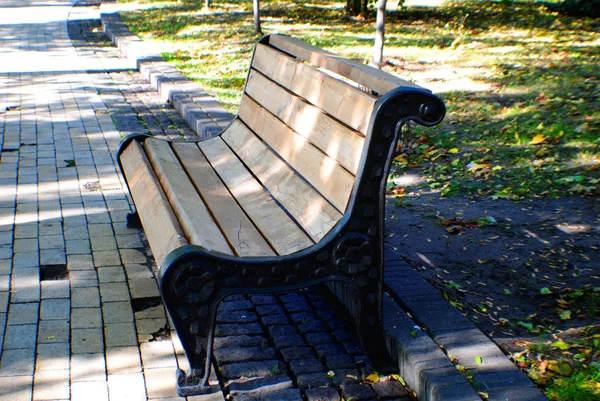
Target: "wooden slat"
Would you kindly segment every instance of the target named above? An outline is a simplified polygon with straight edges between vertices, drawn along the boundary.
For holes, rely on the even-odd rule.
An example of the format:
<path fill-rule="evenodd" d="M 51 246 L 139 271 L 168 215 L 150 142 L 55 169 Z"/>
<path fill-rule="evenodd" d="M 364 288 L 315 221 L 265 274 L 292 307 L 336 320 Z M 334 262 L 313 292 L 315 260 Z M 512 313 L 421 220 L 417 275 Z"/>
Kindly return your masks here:
<path fill-rule="evenodd" d="M 286 161 L 320 192 L 341 212 L 345 212 L 355 179 L 353 175 L 344 169 L 333 159 L 326 155 L 310 143 L 302 136 L 296 133 L 282 122 L 253 100 L 244 95 L 244 99 L 240 105 L 239 117 Z"/>
<path fill-rule="evenodd" d="M 301 225 L 316 243 L 330 231 L 337 222 L 341 219 L 342 215 L 284 162 L 242 123 L 238 120 L 221 136 L 243 162 L 271 193 Z"/>
<path fill-rule="evenodd" d="M 269 44 L 283 51 L 291 54 L 314 65 L 331 71 L 348 78 L 355 82 L 375 91 L 380 95 L 399 87 L 410 87 L 422 89 L 420 86 L 375 68 L 365 65 L 365 64 L 347 59 L 306 43 L 298 39 L 287 36 L 279 35 L 271 35 L 269 38 Z"/>
<path fill-rule="evenodd" d="M 246 91 L 256 102 L 260 104 L 298 133 L 303 136 L 327 155 L 334 159 L 352 173 L 356 175 L 364 143 L 364 137 L 358 133 L 325 114 L 318 108 L 302 100 L 297 96 L 287 91 L 257 71 L 251 69 L 246 86 Z"/>
<path fill-rule="evenodd" d="M 172 147 L 176 153 L 182 165 L 198 191 L 234 250 L 237 256 L 273 256 L 275 253 L 245 214 L 218 176 L 195 143 L 173 143 Z"/>
<path fill-rule="evenodd" d="M 328 75 L 311 66 L 289 56 L 273 48 L 258 43 L 251 66 L 291 91 L 306 99 L 313 104 L 352 128 L 366 134 L 371 115 L 377 98 L 368 94 L 345 82 Z"/>
<path fill-rule="evenodd" d="M 168 142 L 156 139 L 146 139 L 144 146 L 149 159 L 170 202 L 184 232 L 192 244 L 201 246 L 207 249 L 229 254 L 233 254 L 229 245 L 184 171 Z"/>
<path fill-rule="evenodd" d="M 132 141 L 120 156 L 124 174 L 127 179 L 128 185 L 136 206 L 143 227 L 158 266 L 161 267 L 165 259 L 170 252 L 180 247 L 188 245 L 187 241 L 167 198 L 144 153 L 140 144 L 136 141 Z"/>
<path fill-rule="evenodd" d="M 200 148 L 215 170 L 255 225 L 279 255 L 289 254 L 303 249 L 313 244 L 311 240 L 281 208 L 248 171 L 222 139 L 219 137 L 198 143 Z"/>

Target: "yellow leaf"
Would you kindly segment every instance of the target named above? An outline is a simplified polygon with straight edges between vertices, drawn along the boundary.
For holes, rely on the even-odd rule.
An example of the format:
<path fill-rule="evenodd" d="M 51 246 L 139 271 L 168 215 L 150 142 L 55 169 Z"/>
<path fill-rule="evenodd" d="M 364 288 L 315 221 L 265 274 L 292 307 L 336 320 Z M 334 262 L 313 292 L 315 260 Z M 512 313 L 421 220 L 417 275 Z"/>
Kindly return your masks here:
<path fill-rule="evenodd" d="M 392 379 L 398 381 L 404 386 L 406 386 L 406 382 L 405 381 L 400 375 L 396 374 L 393 374 L 389 376 L 391 380 Z"/>
<path fill-rule="evenodd" d="M 365 379 L 365 382 L 370 383 L 370 384 L 375 383 L 379 381 L 379 374 L 377 373 L 371 373 L 373 374 L 369 374 Z"/>
<path fill-rule="evenodd" d="M 453 154 L 458 153 L 459 151 L 459 149 L 457 148 L 452 148 L 448 150 L 448 153 Z"/>
<path fill-rule="evenodd" d="M 530 145 L 536 145 L 544 143 L 546 141 L 546 137 L 542 134 L 538 134 L 531 140 Z"/>

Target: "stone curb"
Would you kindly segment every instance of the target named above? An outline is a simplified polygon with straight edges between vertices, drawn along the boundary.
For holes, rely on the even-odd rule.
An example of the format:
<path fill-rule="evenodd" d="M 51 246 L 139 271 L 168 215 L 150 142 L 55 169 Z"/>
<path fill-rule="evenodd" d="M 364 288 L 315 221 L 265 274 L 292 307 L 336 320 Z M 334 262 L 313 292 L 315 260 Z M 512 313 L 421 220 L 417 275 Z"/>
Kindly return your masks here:
<path fill-rule="evenodd" d="M 473 388 L 482 393 L 486 393 L 489 401 L 547 401 L 547 399 L 532 381 L 517 367 L 511 362 L 498 346 L 485 335 L 470 321 L 444 299 L 437 290 L 423 279 L 397 255 L 389 252 L 386 255 L 386 265 L 384 283 L 386 289 L 404 310 L 408 311 L 415 320 L 426 329 L 431 338 L 426 337 L 439 346 L 440 352 L 468 371 Z M 453 385 L 448 385 L 446 389 L 438 389 L 436 400 L 467 400 L 465 392 L 452 389 Z M 415 385 L 408 383 L 414 389 Z"/>
<path fill-rule="evenodd" d="M 129 31 L 120 19 L 118 13 L 101 13 L 101 20 L 104 32 L 121 52 L 134 63 L 139 72 L 146 78 L 162 97 L 174 107 L 202 140 L 220 133 L 230 124 L 234 117 L 231 113 L 227 112 L 219 103 L 196 84 L 188 80 L 138 37 Z"/>
<path fill-rule="evenodd" d="M 421 401 L 479 401 L 483 398 L 476 391 L 488 393 L 487 401 L 548 401 L 538 388 L 504 355 L 500 349 L 461 314 L 444 300 L 437 291 L 395 255 L 387 254 L 386 259 L 385 289 L 394 297 L 384 296 L 383 322 L 387 348 L 398 365 L 399 373 Z M 188 80 L 139 38 L 130 32 L 120 19 L 118 13 L 101 13 L 101 19 L 104 32 L 126 57 L 135 63 L 136 67 L 166 101 L 170 102 L 200 138 L 207 138 L 219 133 L 233 120 L 234 116 L 223 109 L 221 105 L 196 84 Z M 475 375 L 471 383 L 458 371 L 450 360 L 450 356 Z M 414 329 L 415 324 L 407 315 L 406 310 L 430 333 L 431 337 L 423 331 Z M 475 362 L 475 356 L 481 356 L 483 362 L 479 364 Z"/>

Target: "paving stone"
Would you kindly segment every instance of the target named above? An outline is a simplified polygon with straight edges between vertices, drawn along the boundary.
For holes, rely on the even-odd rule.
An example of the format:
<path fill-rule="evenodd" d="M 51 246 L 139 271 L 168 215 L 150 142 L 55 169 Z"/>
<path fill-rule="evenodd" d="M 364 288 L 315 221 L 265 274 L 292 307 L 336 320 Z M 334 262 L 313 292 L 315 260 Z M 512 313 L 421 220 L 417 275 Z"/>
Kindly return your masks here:
<path fill-rule="evenodd" d="M 7 325 L 4 342 L 4 349 L 7 350 L 35 348 L 37 335 L 37 324 L 29 324 L 25 325 Z"/>
<path fill-rule="evenodd" d="M 332 337 L 329 333 L 325 332 L 321 332 L 317 333 L 308 333 L 304 336 L 309 344 L 314 345 L 330 344 L 334 342 L 333 338 Z"/>
<path fill-rule="evenodd" d="M 129 234 L 125 235 L 116 235 L 116 240 L 119 248 L 123 249 L 126 248 L 142 248 L 143 244 L 140 239 L 138 234 Z"/>
<path fill-rule="evenodd" d="M 73 308 L 71 312 L 71 326 L 73 329 L 86 328 L 98 328 L 102 327 L 102 315 L 101 310 L 98 306 L 93 308 Z"/>
<path fill-rule="evenodd" d="M 99 268 L 106 266 L 113 266 L 121 264 L 121 260 L 118 252 L 114 251 L 102 251 L 94 251 L 93 253 L 94 267 Z"/>
<path fill-rule="evenodd" d="M 271 295 L 253 295 L 250 297 L 252 301 L 256 306 L 263 305 L 268 305 L 277 304 L 277 299 L 275 296 Z"/>
<path fill-rule="evenodd" d="M 406 389 L 400 382 L 393 380 L 387 380 L 385 381 L 378 381 L 371 386 L 379 398 L 400 398 L 410 395 Z"/>
<path fill-rule="evenodd" d="M 218 324 L 216 327 L 216 337 L 224 336 L 245 335 L 253 335 L 262 334 L 263 330 L 258 323 L 249 323 L 247 324 Z"/>
<path fill-rule="evenodd" d="M 340 395 L 337 389 L 330 387 L 325 387 L 323 388 L 318 388 L 306 389 L 305 393 L 307 401 L 341 401 Z"/>
<path fill-rule="evenodd" d="M 106 381 L 82 381 L 80 382 L 75 382 L 71 383 L 71 401 L 108 401 L 108 389 Z"/>
<path fill-rule="evenodd" d="M 143 342 L 154 341 L 157 337 L 161 337 L 166 330 L 164 330 L 168 327 L 168 323 L 165 317 L 163 317 L 156 319 L 137 319 L 136 322 L 138 340 L 141 344 Z"/>
<path fill-rule="evenodd" d="M 214 338 L 214 347 L 215 349 L 235 347 L 263 346 L 267 346 L 268 341 L 264 335 L 233 335 L 235 336 L 219 337 Z"/>
<path fill-rule="evenodd" d="M 109 396 L 111 401 L 146 401 L 146 394 L 143 376 L 141 373 L 135 373 L 133 374 L 108 374 L 108 384 Z"/>
<path fill-rule="evenodd" d="M 289 313 L 304 312 L 308 312 L 312 311 L 312 309 L 310 305 L 304 300 L 301 301 L 289 303 L 285 303 L 285 308 Z"/>
<path fill-rule="evenodd" d="M 36 372 L 34 379 L 34 383 L 33 400 L 66 400 L 70 399 L 69 370 L 47 370 L 45 371 Z"/>
<path fill-rule="evenodd" d="M 69 341 L 69 335 L 70 329 L 69 324 L 69 320 L 48 320 L 46 321 L 40 321 L 39 325 L 38 338 L 37 342 L 41 344 L 56 343 L 65 343 Z"/>
<path fill-rule="evenodd" d="M 230 394 L 234 396 L 242 394 L 246 394 L 261 398 L 269 393 L 276 391 L 280 391 L 292 387 L 293 383 L 287 375 L 275 375 L 251 380 L 241 383 L 232 383 L 229 387 Z"/>
<path fill-rule="evenodd" d="M 42 320 L 62 320 L 70 318 L 70 299 L 48 299 L 42 300 L 41 304 L 40 313 Z"/>
<path fill-rule="evenodd" d="M 71 308 L 81 308 L 100 307 L 100 296 L 98 288 L 71 288 Z"/>
<path fill-rule="evenodd" d="M 75 382 L 80 381 L 106 381 L 106 371 L 105 366 L 106 364 L 104 354 L 100 353 L 93 353 L 91 354 L 75 354 L 71 356 L 71 381 Z"/>
<path fill-rule="evenodd" d="M 88 329 L 72 329 L 71 337 L 72 354 L 82 353 L 94 353 L 103 352 L 104 348 L 103 334 L 101 328 L 90 328 Z"/>
<path fill-rule="evenodd" d="M 334 385 L 338 387 L 344 384 L 354 384 L 359 382 L 360 378 L 359 372 L 355 369 L 340 369 L 333 371 L 334 375 L 331 379 Z"/>
<path fill-rule="evenodd" d="M 468 382 L 461 383 L 449 383 L 448 385 L 435 387 L 431 393 L 431 400 L 448 401 L 480 401 L 481 397 L 476 393 Z"/>
<path fill-rule="evenodd" d="M 268 326 L 281 325 L 289 325 L 290 321 L 288 317 L 284 314 L 277 314 L 275 315 L 266 315 L 261 317 L 261 321 L 264 325 Z"/>
<path fill-rule="evenodd" d="M 121 256 L 122 262 L 125 264 L 143 264 L 147 262 L 147 258 L 141 250 L 135 249 L 120 249 L 119 252 Z M 114 263 L 111 265 L 115 265 Z"/>
<path fill-rule="evenodd" d="M 246 378 L 265 377 L 274 374 L 286 373 L 286 369 L 284 364 L 276 359 L 271 359 L 273 360 L 245 362 L 241 362 L 222 365 L 221 364 L 220 369 L 227 386 L 230 382 L 239 380 L 241 377 Z"/>
<path fill-rule="evenodd" d="M 11 376 L 11 377 L 24 375 L 29 376 L 33 376 L 33 371 L 35 355 L 35 348 L 23 349 L 7 349 L 5 348 L 2 353 L 2 369 L 0 369 L 0 377 L 7 376 Z M 0 388 L 0 394 L 1 392 L 1 386 Z"/>
<path fill-rule="evenodd" d="M 34 324 L 38 321 L 39 303 L 24 303 L 14 304 L 14 303 L 10 305 L 8 317 L 8 324 L 11 325 Z M 4 308 L 0 308 L 0 310 L 4 310 Z"/>
<path fill-rule="evenodd" d="M 66 264 L 66 255 L 65 250 L 61 248 L 62 249 L 42 249 L 40 252 L 40 265 Z"/>
<path fill-rule="evenodd" d="M 325 368 L 319 360 L 315 358 L 309 359 L 303 359 L 290 361 L 289 365 L 292 372 L 296 376 L 300 374 L 309 373 L 324 372 Z"/>
<path fill-rule="evenodd" d="M 365 384 L 345 384 L 341 386 L 342 395 L 345 399 L 358 400 L 370 400 L 375 399 L 375 394 L 372 388 Z"/>
<path fill-rule="evenodd" d="M 31 375 L 16 376 L 2 377 L 2 371 L 0 371 L 0 399 L 14 401 L 31 401 L 32 397 L 33 376 Z"/>
<path fill-rule="evenodd" d="M 69 271 L 86 270 L 93 270 L 94 268 L 93 260 L 91 255 L 87 254 L 83 255 L 68 255 L 67 260 L 67 266 Z"/>
<path fill-rule="evenodd" d="M 98 276 L 98 280 L 100 283 L 121 282 L 125 282 L 126 280 L 125 274 L 121 266 L 105 266 L 97 270 Z"/>
<path fill-rule="evenodd" d="M 124 264 L 125 268 L 126 274 L 129 280 L 146 279 L 150 279 L 154 278 L 154 274 L 152 272 L 147 266 L 140 264 Z"/>
<path fill-rule="evenodd" d="M 136 331 L 133 322 L 129 322 L 127 323 L 115 323 L 105 324 L 104 330 L 106 346 L 109 347 L 118 347 L 123 346 L 138 345 Z"/>
<path fill-rule="evenodd" d="M 176 384 L 174 378 L 176 374 L 176 367 L 166 367 L 147 369 L 145 366 L 144 371 L 147 394 L 149 399 L 156 399 L 175 398 L 177 397 Z"/>
<path fill-rule="evenodd" d="M 314 346 L 315 349 L 319 358 L 326 358 L 327 356 L 331 356 L 343 354 L 343 352 L 342 347 L 337 344 L 334 343 L 330 344 L 319 344 Z"/>
<path fill-rule="evenodd" d="M 106 351 L 106 355 L 107 373 L 111 375 L 116 375 L 137 373 L 141 372 L 141 365 L 140 352 L 137 346 L 130 346 L 126 347 L 108 347 Z"/>
<path fill-rule="evenodd" d="M 353 369 L 356 365 L 354 358 L 347 354 L 341 353 L 339 354 L 331 355 L 326 355 L 324 359 L 326 365 L 329 370 L 344 369 Z"/>
<path fill-rule="evenodd" d="M 222 323 L 242 323 L 256 322 L 258 319 L 255 313 L 247 310 L 227 310 L 223 311 L 219 311 L 217 315 L 217 322 Z"/>
<path fill-rule="evenodd" d="M 102 302 L 102 310 L 105 324 L 112 323 L 119 323 L 132 322 L 134 317 L 132 307 L 130 302 L 126 301 L 120 301 L 116 302 Z"/>
<path fill-rule="evenodd" d="M 53 280 L 51 281 L 45 281 L 41 282 L 41 298 L 44 299 L 69 298 L 70 292 L 70 284 L 68 280 Z"/>
<path fill-rule="evenodd" d="M 315 354 L 310 347 L 306 346 L 296 347 L 286 348 L 278 350 L 281 354 L 285 362 L 289 362 L 293 360 L 304 359 L 309 359 L 314 358 Z"/>
<path fill-rule="evenodd" d="M 130 300 L 129 292 L 126 283 L 100 283 L 100 292 L 103 303 L 107 302 L 128 301 Z"/>
<path fill-rule="evenodd" d="M 318 372 L 312 373 L 300 374 L 296 376 L 296 381 L 299 388 L 303 390 L 310 388 L 322 387 L 326 387 L 332 384 L 331 380 L 325 372 Z"/>
<path fill-rule="evenodd" d="M 235 399 L 237 401 L 256 401 L 260 398 L 260 401 L 302 401 L 303 399 L 300 390 L 291 388 L 265 394 L 258 398 L 253 395 L 248 395 L 244 394 L 236 396 Z"/>
<path fill-rule="evenodd" d="M 160 295 L 156 281 L 153 277 L 152 279 L 138 279 L 129 281 L 129 286 L 132 298 L 143 298 L 156 297 L 160 296 Z"/>
<path fill-rule="evenodd" d="M 170 367 L 173 368 L 177 367 L 177 364 L 173 347 L 171 341 L 154 341 L 140 344 L 140 348 L 144 369 L 149 369 Z"/>
<path fill-rule="evenodd" d="M 267 360 L 275 358 L 276 356 L 275 350 L 271 347 L 233 347 L 229 348 L 220 348 L 215 351 L 215 356 L 219 363 L 224 364 L 233 362 L 237 362 L 257 360 Z"/>
<path fill-rule="evenodd" d="M 295 326 L 291 325 L 284 326 L 276 325 L 277 326 L 272 326 L 268 327 L 269 334 L 272 336 L 282 336 L 293 335 L 298 334 L 297 330 Z"/>
<path fill-rule="evenodd" d="M 38 344 L 37 349 L 37 356 L 35 364 L 35 371 L 52 370 L 68 370 L 70 366 L 70 346 L 68 342 L 62 342 L 64 343 L 42 344 Z"/>
<path fill-rule="evenodd" d="M 148 308 L 138 312 L 135 312 L 134 315 L 136 320 L 145 319 L 166 319 L 166 314 L 163 304 L 157 306 Z"/>
<path fill-rule="evenodd" d="M 280 335 L 273 335 L 271 338 L 276 348 L 297 347 L 304 345 L 305 343 L 304 339 L 298 334 L 282 334 Z"/>
<path fill-rule="evenodd" d="M 70 272 L 70 279 L 72 288 L 89 287 L 98 287 L 98 280 L 96 272 L 92 270 L 78 270 Z"/>
<path fill-rule="evenodd" d="M 256 305 L 256 310 L 259 315 L 271 315 L 280 314 L 284 313 L 284 310 L 282 306 L 278 304 L 259 304 L 261 305 Z"/>

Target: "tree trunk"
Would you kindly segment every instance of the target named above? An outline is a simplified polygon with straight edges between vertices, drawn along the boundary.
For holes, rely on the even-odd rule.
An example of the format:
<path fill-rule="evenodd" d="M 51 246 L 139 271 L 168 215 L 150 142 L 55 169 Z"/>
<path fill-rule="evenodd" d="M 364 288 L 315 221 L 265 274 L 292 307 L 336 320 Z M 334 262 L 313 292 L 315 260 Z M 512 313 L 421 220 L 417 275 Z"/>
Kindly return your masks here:
<path fill-rule="evenodd" d="M 259 4 L 259 0 L 253 0 L 254 21 L 254 26 L 255 28 L 254 33 L 257 34 L 262 34 L 260 17 Z"/>
<path fill-rule="evenodd" d="M 373 58 L 373 62 L 376 67 L 382 69 L 383 51 L 385 31 L 386 4 L 387 0 L 378 0 L 376 7 L 377 7 L 376 24 L 376 31 L 374 49 Z"/>

